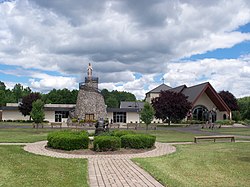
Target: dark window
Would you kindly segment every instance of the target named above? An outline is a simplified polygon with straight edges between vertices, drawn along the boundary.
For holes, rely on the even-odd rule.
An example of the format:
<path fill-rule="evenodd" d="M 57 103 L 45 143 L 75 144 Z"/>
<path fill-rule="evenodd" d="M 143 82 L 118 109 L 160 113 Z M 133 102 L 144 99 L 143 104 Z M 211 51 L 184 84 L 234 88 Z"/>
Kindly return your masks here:
<path fill-rule="evenodd" d="M 113 122 L 116 123 L 126 123 L 126 112 L 114 112 L 113 115 Z"/>
<path fill-rule="evenodd" d="M 69 111 L 55 111 L 55 122 L 62 122 L 62 118 L 68 118 L 69 114 Z"/>

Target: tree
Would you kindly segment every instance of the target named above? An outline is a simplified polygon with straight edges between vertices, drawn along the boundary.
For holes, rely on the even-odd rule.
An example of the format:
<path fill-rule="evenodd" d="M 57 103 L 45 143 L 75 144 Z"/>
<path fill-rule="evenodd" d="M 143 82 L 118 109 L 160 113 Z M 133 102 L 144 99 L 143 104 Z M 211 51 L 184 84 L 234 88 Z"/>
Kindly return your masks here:
<path fill-rule="evenodd" d="M 242 119 L 249 119 L 250 121 L 250 97 L 246 97 L 238 99 L 238 102 L 237 100 L 239 107 Z"/>
<path fill-rule="evenodd" d="M 43 122 L 44 118 L 45 118 L 44 109 L 44 102 L 41 100 L 39 99 L 35 101 L 32 104 L 32 109 L 30 113 L 31 116 L 33 120 L 36 125 L 37 129 L 38 127 L 38 125 Z"/>
<path fill-rule="evenodd" d="M 0 81 L 0 90 L 1 90 L 5 91 L 6 87 L 4 83 L 5 82 Z"/>
<path fill-rule="evenodd" d="M 105 103 L 109 108 L 110 106 L 115 107 L 113 106 L 119 107 L 119 106 L 122 100 L 123 101 L 136 101 L 136 98 L 134 94 L 128 92 L 122 91 L 120 91 L 114 90 L 110 92 L 106 89 L 103 89 L 101 92 L 102 96 L 103 95 L 105 102 Z M 118 102 L 118 104 L 115 103 Z"/>
<path fill-rule="evenodd" d="M 105 104 L 106 104 L 108 108 L 118 108 L 119 107 L 119 103 L 117 99 L 114 97 L 110 97 L 106 100 Z"/>
<path fill-rule="evenodd" d="M 4 106 L 5 102 L 5 99 L 6 95 L 5 97 L 5 92 L 2 90 L 0 90 L 0 106 Z"/>
<path fill-rule="evenodd" d="M 23 90 L 23 86 L 19 83 L 15 85 L 12 91 L 15 97 L 16 102 L 20 101 L 18 100 L 20 99 L 24 96 L 22 94 Z"/>
<path fill-rule="evenodd" d="M 144 105 L 144 107 L 140 113 L 140 118 L 146 125 L 146 130 L 148 130 L 148 126 L 152 121 L 154 117 L 155 113 L 155 111 L 153 107 L 147 102 Z"/>
<path fill-rule="evenodd" d="M 22 99 L 22 103 L 20 103 L 19 108 L 18 106 L 20 112 L 25 116 L 28 115 L 30 115 L 30 113 L 32 109 L 32 103 L 37 100 L 41 98 L 40 94 L 38 93 L 32 93 L 28 95 L 23 97 Z"/>
<path fill-rule="evenodd" d="M 168 121 L 169 126 L 170 125 L 170 121 L 176 121 L 181 120 L 185 118 L 188 112 L 192 107 L 191 103 L 187 101 L 187 97 L 184 94 L 175 92 L 167 91 L 162 91 L 159 96 L 159 97 L 154 98 L 152 101 L 152 105 L 156 113 L 155 112 L 155 117 L 164 121 Z"/>
<path fill-rule="evenodd" d="M 238 111 L 239 109 L 239 107 L 237 103 L 237 100 L 233 94 L 228 91 L 223 91 L 225 90 L 219 92 L 219 94 L 220 96 L 231 110 L 232 111 Z"/>

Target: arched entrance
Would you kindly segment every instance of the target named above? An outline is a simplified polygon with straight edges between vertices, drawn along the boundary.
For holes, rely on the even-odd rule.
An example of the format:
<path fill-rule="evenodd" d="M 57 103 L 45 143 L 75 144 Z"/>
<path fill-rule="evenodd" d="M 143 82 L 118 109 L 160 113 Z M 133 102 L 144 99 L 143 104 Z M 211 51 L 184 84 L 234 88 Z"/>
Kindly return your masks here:
<path fill-rule="evenodd" d="M 195 106 L 192 112 L 193 118 L 193 120 L 206 121 L 208 121 L 209 117 L 208 109 L 204 106 L 202 105 L 197 105 L 199 106 Z"/>

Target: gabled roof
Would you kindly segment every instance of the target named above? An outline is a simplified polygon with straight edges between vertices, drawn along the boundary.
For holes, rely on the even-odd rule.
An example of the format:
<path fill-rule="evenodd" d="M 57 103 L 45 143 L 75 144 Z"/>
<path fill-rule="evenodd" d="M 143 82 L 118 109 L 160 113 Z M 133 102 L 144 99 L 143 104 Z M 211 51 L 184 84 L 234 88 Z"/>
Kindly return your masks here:
<path fill-rule="evenodd" d="M 134 101 L 121 101 L 120 108 L 137 108 L 142 109 L 144 106 L 144 102 Z"/>
<path fill-rule="evenodd" d="M 194 103 L 194 101 L 196 101 L 201 94 L 202 94 L 208 83 L 209 82 L 207 82 L 197 85 L 185 88 L 182 92 L 184 95 L 188 97 L 188 99 L 187 100 L 192 103 Z"/>
<path fill-rule="evenodd" d="M 146 93 L 160 93 L 162 91 L 170 90 L 171 88 L 171 87 L 165 84 L 162 84 L 157 87 Z"/>
<path fill-rule="evenodd" d="M 186 88 L 188 87 L 186 85 L 182 85 L 171 89 L 168 90 L 171 91 L 179 93 L 181 92 Z"/>
<path fill-rule="evenodd" d="M 231 110 L 211 85 L 209 82 L 204 82 L 206 83 L 203 83 L 189 87 L 185 86 L 187 85 L 183 85 L 173 88 L 164 90 L 164 84 L 161 85 L 150 91 L 151 94 L 151 92 L 155 93 L 159 93 L 162 89 L 162 91 L 166 91 L 166 90 L 175 92 L 182 93 L 186 96 L 187 96 L 187 100 L 192 103 L 193 106 L 203 93 L 206 93 L 207 95 L 215 105 L 220 111 L 226 111 L 229 113 Z M 165 85 L 165 86 L 169 87 L 166 85 Z"/>

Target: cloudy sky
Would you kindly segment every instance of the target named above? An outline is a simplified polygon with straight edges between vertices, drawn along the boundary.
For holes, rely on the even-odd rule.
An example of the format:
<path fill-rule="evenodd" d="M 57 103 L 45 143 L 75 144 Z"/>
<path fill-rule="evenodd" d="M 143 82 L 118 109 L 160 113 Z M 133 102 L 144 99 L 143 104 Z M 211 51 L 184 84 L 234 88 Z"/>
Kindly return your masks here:
<path fill-rule="evenodd" d="M 99 77 L 100 83 L 99 88 L 123 90 L 134 93 L 138 99 L 144 98 L 145 93 L 163 82 L 162 77 L 165 83 L 172 87 L 184 84 L 188 86 L 209 81 L 217 91 L 228 90 L 237 97 L 250 96 L 250 0 L 244 0 L 144 0 L 113 0 L 107 1 L 93 0 L 89 1 L 73 0 L 0 0 L 0 78 L 10 89 L 17 83 L 28 86 L 34 91 L 47 92 L 54 88 L 59 89 L 63 88 L 78 89 L 78 82 L 81 82 L 86 75 L 88 63 L 92 63 L 94 75 Z"/>

